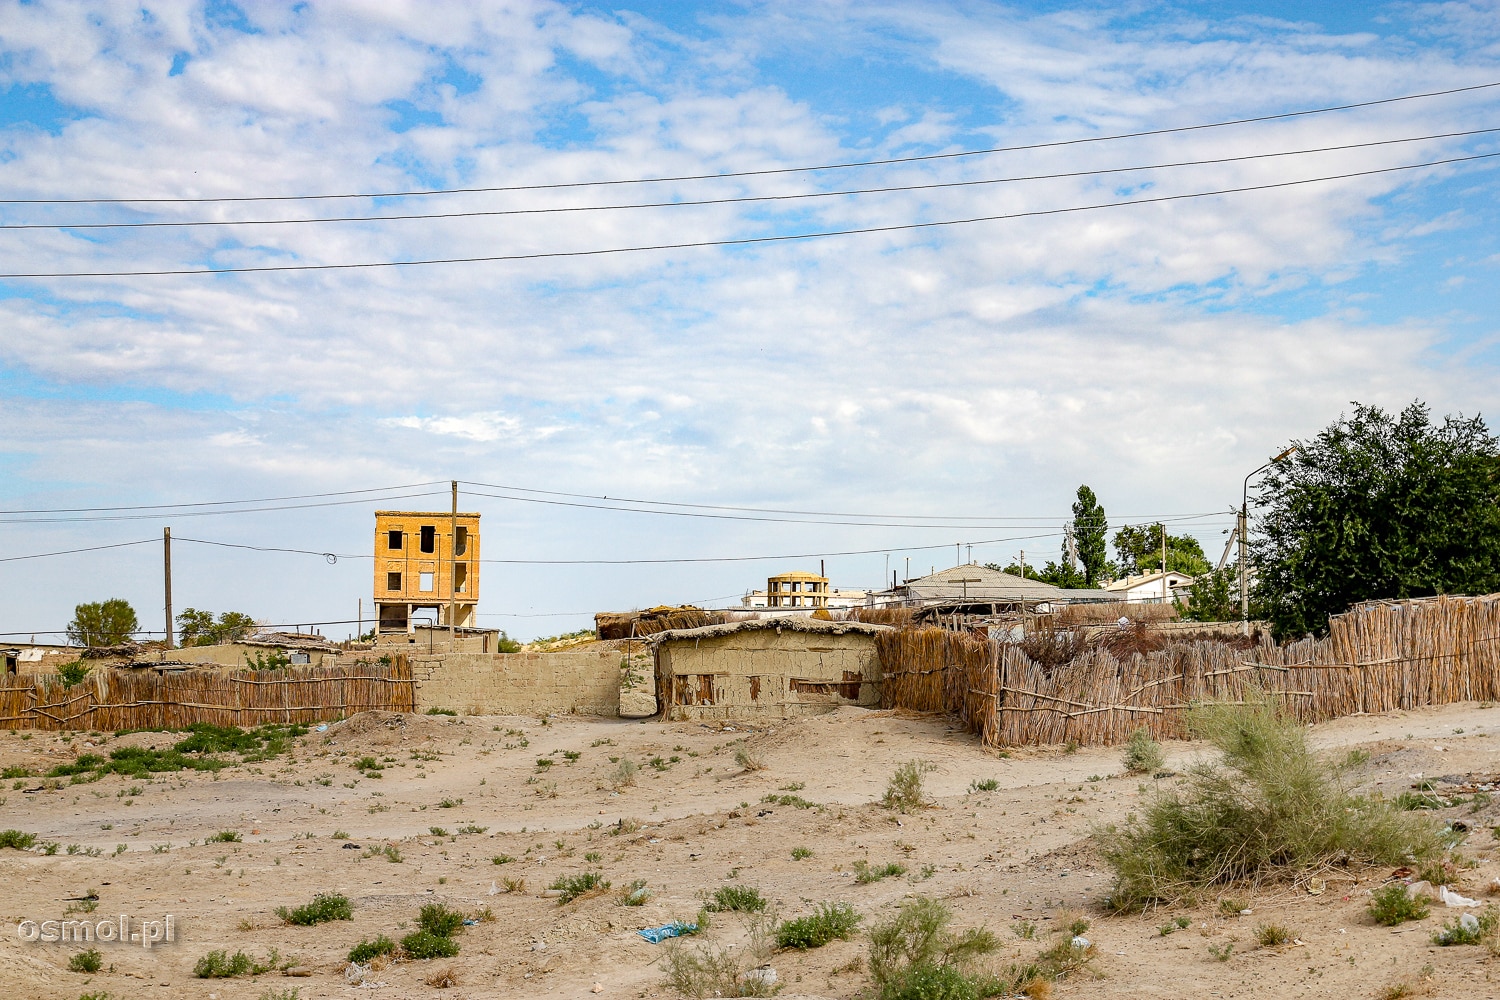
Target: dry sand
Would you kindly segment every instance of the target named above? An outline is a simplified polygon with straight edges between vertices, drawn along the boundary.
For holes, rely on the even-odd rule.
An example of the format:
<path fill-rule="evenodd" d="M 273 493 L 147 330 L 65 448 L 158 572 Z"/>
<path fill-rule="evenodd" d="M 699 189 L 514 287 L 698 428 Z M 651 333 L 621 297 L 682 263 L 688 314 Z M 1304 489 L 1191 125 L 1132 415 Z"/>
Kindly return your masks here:
<path fill-rule="evenodd" d="M 914 893 L 944 898 L 963 926 L 987 925 L 1005 940 L 1004 961 L 1032 957 L 1070 909 L 1087 913 L 1099 973 L 1056 984 L 1057 997 L 1366 997 L 1431 965 L 1434 997 L 1500 996 L 1494 960 L 1479 947 L 1436 948 L 1429 937 L 1450 910 L 1392 930 L 1365 917 L 1366 892 L 1390 873 L 1358 872 L 1314 897 L 1298 887 L 1248 898 L 1251 916 L 1221 917 L 1214 899 L 1194 909 L 1108 917 L 1097 907 L 1110 882 L 1087 842 L 1091 824 L 1121 819 L 1140 801 L 1143 781 L 1122 775 L 1118 750 L 1021 750 L 1001 758 L 940 719 L 844 708 L 830 715 L 763 728 L 593 719 L 364 715 L 307 736 L 280 758 L 210 774 L 183 771 L 145 781 L 116 777 L 50 790 L 39 779 L 6 780 L 0 791 L 0 827 L 32 832 L 63 846 L 54 856 L 0 849 L 0 980 L 12 996 L 73 999 L 101 990 L 117 997 L 261 998 L 296 989 L 298 997 L 665 997 L 656 947 L 634 931 L 697 914 L 701 895 L 730 881 L 759 888 L 785 917 L 806 914 L 819 901 L 848 901 L 871 922 Z M 1349 719 L 1315 727 L 1317 745 L 1370 751 L 1355 779 L 1391 794 L 1442 775 L 1500 775 L 1500 709 L 1470 705 Z M 19 921 L 62 918 L 71 898 L 99 893 L 94 919 L 122 913 L 141 920 L 173 914 L 177 939 L 169 945 L 100 944 L 106 968 L 95 976 L 66 971 L 77 945 L 20 941 Z M 463 929 L 457 958 L 392 964 L 356 988 L 344 980 L 344 956 L 361 938 L 409 933 L 420 905 L 434 901 L 496 918 Z M 785 997 L 853 997 L 872 993 L 858 940 L 773 957 Z M 0 734 L 0 767 L 47 768 L 98 748 L 86 734 Z M 299 974 L 225 980 L 194 979 L 193 963 L 213 948 L 265 957 L 273 947 Z M 597 869 L 617 888 L 642 878 L 656 895 L 642 907 L 623 907 L 614 892 L 563 904 L 543 893 L 556 878 Z M 932 809 L 902 817 L 875 804 L 898 763 L 929 761 Z M 1482 862 L 1465 880 L 1472 896 L 1499 872 L 1491 829 L 1499 804 L 1450 809 L 1473 829 L 1463 851 Z M 354 902 L 354 919 L 309 927 L 283 926 L 273 910 L 307 903 L 316 892 L 341 892 Z M 859 886 L 850 871 L 859 860 L 905 864 L 909 874 Z M 1302 943 L 1279 949 L 1258 948 L 1253 929 L 1263 921 L 1286 924 Z M 741 918 L 720 914 L 709 939 L 738 946 L 746 938 Z M 614 791 L 612 756 L 640 764 L 634 785 Z M 101 743 L 169 746 L 169 734 L 131 734 Z M 761 757 L 765 769 L 745 773 L 734 760 L 741 746 Z M 1179 769 L 1202 748 L 1175 743 L 1167 766 Z M 351 764 L 369 755 L 385 764 L 380 778 L 364 777 Z M 794 794 L 822 808 L 762 803 L 769 794 Z M 1163 937 L 1157 927 L 1181 913 L 1191 927 Z M 425 980 L 450 968 L 459 985 L 434 989 Z M 205 843 L 224 829 L 240 833 L 242 843 Z M 1038 924 L 1034 941 L 1012 931 L 1018 921 Z M 997 791 L 968 793 L 972 781 L 993 778 Z M 506 878 L 525 880 L 524 891 L 501 892 Z M 370 852 L 395 844 L 400 863 Z M 1233 943 L 1228 962 L 1209 953 Z M 103 852 L 66 854 L 68 844 Z"/>

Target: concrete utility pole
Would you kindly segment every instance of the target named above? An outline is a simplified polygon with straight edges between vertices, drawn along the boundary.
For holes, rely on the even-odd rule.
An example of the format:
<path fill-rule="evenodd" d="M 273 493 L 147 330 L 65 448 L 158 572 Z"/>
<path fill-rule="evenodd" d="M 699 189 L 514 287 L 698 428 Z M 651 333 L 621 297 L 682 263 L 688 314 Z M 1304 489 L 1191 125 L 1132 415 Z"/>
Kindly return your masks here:
<path fill-rule="evenodd" d="M 171 538 L 169 527 L 164 527 L 163 532 L 165 618 L 165 648 L 170 649 L 174 648 L 174 623 L 172 593 Z"/>
<path fill-rule="evenodd" d="M 454 479 L 451 483 L 450 563 L 450 572 L 449 589 L 450 593 L 449 612 L 450 638 L 450 653 L 456 653 L 456 581 L 458 486 L 458 481 Z"/>

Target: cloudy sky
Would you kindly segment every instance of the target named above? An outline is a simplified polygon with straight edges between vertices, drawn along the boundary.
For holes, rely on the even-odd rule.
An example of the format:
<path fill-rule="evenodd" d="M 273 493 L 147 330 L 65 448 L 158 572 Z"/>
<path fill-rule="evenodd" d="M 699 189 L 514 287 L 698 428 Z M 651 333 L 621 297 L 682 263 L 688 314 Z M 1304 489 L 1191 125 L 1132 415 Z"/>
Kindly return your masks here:
<path fill-rule="evenodd" d="M 161 629 L 160 542 L 27 560 L 18 556 L 175 537 L 315 554 L 176 544 L 175 603 L 287 622 L 341 622 L 370 607 L 372 510 L 447 505 L 447 480 L 464 480 L 461 506 L 483 517 L 484 564 L 482 622 L 524 637 L 579 628 L 593 611 L 689 600 L 722 606 L 775 571 L 826 564 L 837 587 L 877 586 L 890 569 L 952 565 L 959 541 L 980 561 L 1055 558 L 1074 489 L 1090 483 L 1115 523 L 1170 516 L 1217 558 L 1244 473 L 1358 401 L 1489 415 L 1497 387 L 1498 156 L 1499 114 L 1499 3 L 849 3 L 788 3 L 6 3 L 0 11 L 0 467 L 0 633 L 61 630 L 77 601 L 127 597 L 150 629 Z M 385 491 L 215 508 L 94 510 L 354 492 Z M 1367 106 L 1223 127 L 1186 128 L 1354 104 Z M 779 559 L 681 563 L 639 561 L 784 555 Z"/>

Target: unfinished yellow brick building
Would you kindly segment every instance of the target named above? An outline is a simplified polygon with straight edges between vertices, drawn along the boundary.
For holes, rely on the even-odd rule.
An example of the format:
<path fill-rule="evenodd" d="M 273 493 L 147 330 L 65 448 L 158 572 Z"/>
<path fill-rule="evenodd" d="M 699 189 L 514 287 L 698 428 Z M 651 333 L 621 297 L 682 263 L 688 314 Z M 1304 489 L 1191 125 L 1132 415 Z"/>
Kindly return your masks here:
<path fill-rule="evenodd" d="M 453 611 L 451 625 L 473 628 L 480 594 L 480 542 L 478 513 L 459 513 L 456 517 L 448 512 L 375 511 L 373 600 L 377 609 L 378 632 L 413 632 L 415 611 L 435 610 L 438 625 L 450 625 L 450 603 Z"/>

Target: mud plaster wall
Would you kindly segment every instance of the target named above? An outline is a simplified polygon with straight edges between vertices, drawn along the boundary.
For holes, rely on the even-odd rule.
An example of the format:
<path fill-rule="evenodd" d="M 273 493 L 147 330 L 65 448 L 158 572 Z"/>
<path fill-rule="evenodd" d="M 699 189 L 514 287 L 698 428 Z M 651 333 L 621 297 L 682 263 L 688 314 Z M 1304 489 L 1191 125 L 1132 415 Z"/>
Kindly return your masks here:
<path fill-rule="evenodd" d="M 621 652 L 613 648 L 582 652 L 410 655 L 417 712 L 439 707 L 467 714 L 515 714 L 570 713 L 617 716 L 620 709 Z"/>
<path fill-rule="evenodd" d="M 841 705 L 878 706 L 881 672 L 875 640 L 871 635 L 810 633 L 765 629 L 699 639 L 668 640 L 657 648 L 657 677 L 659 697 L 669 719 L 770 719 L 825 712 Z"/>

